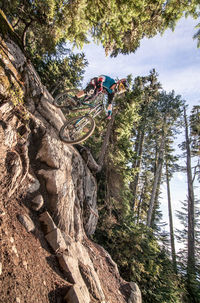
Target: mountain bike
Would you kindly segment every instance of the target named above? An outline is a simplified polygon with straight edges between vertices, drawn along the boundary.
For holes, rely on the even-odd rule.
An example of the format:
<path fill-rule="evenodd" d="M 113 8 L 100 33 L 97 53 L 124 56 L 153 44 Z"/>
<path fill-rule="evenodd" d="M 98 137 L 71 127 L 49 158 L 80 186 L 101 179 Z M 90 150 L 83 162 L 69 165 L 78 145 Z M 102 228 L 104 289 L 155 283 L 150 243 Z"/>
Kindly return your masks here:
<path fill-rule="evenodd" d="M 86 95 L 80 102 L 75 100 L 74 96 L 77 90 L 69 90 L 62 93 L 55 97 L 53 104 L 68 113 L 72 112 L 77 112 L 86 111 L 86 114 L 80 116 L 75 116 L 66 121 L 59 131 L 59 135 L 61 140 L 68 144 L 76 144 L 80 143 L 84 141 L 90 137 L 94 131 L 95 127 L 95 122 L 94 118 L 98 116 L 104 109 L 104 100 L 105 94 L 102 92 L 92 97 Z"/>

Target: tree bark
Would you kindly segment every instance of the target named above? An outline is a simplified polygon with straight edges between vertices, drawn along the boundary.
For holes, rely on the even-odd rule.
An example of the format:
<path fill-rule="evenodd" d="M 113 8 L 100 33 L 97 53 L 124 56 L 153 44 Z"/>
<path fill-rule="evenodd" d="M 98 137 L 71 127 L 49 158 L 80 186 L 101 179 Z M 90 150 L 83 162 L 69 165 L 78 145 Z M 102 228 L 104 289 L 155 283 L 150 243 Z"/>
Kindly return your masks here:
<path fill-rule="evenodd" d="M 50 90 L 51 95 L 53 95 L 55 92 L 59 87 L 61 85 L 62 81 L 59 81 L 55 86 L 55 87 Z"/>
<path fill-rule="evenodd" d="M 159 150 L 158 160 L 158 164 L 156 168 L 155 176 L 154 178 L 153 185 L 150 202 L 147 217 L 147 226 L 150 227 L 151 225 L 152 217 L 155 201 L 156 194 L 157 188 L 158 183 L 160 174 L 162 169 L 163 160 L 164 148 L 165 135 L 164 128 L 162 134 L 161 142 Z"/>
<path fill-rule="evenodd" d="M 107 127 L 106 133 L 103 141 L 99 155 L 98 160 L 97 162 L 99 167 L 99 171 L 97 172 L 100 172 L 103 166 L 104 162 L 105 155 L 107 151 L 108 146 L 111 133 L 113 126 L 116 113 L 117 112 L 113 112 L 111 119 Z"/>
<path fill-rule="evenodd" d="M 31 19 L 29 23 L 25 23 L 25 27 L 22 35 L 22 44 L 25 49 L 26 46 L 26 38 L 27 32 L 29 28 L 33 21 L 33 19 Z"/>
<path fill-rule="evenodd" d="M 135 209 L 135 204 L 137 195 L 139 179 L 141 163 L 142 163 L 142 157 L 144 141 L 145 128 L 146 118 L 146 111 L 145 114 L 144 119 L 142 119 L 142 122 L 138 132 L 138 135 L 136 141 L 137 142 L 135 150 L 136 154 L 136 158 L 137 157 L 133 166 L 133 168 L 137 170 L 133 183 L 131 185 L 131 190 L 133 194 L 133 212 Z"/>
<path fill-rule="evenodd" d="M 194 197 L 193 180 L 192 176 L 191 157 L 190 141 L 189 134 L 189 130 L 186 111 L 186 109 L 184 106 L 184 112 L 185 132 L 186 145 L 187 159 L 187 172 L 188 192 L 188 249 L 187 270 L 188 278 L 190 281 L 190 277 L 195 273 L 195 248 L 194 227 Z"/>
<path fill-rule="evenodd" d="M 171 200 L 170 183 L 169 178 L 168 163 L 166 158 L 166 176 L 167 188 L 168 206 L 169 222 L 170 234 L 171 252 L 172 260 L 175 273 L 177 273 L 176 253 L 175 248 L 174 233 L 173 222 L 172 211 Z"/>
<path fill-rule="evenodd" d="M 95 174 L 100 172 L 102 170 L 104 163 L 104 161 L 108 146 L 111 133 L 114 122 L 115 116 L 116 113 L 113 113 L 112 117 L 108 125 L 104 138 L 99 155 L 98 160 L 98 161 L 95 160 L 91 152 L 87 147 L 77 144 L 76 147 L 81 155 L 85 161 L 88 167 L 91 171 L 91 172 Z"/>

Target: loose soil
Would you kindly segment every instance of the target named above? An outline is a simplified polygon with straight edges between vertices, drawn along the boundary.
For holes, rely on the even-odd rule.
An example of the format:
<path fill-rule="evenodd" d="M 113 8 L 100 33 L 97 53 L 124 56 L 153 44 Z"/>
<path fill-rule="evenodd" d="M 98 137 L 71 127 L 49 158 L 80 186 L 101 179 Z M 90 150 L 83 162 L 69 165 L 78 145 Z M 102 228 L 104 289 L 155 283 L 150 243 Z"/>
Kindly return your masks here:
<path fill-rule="evenodd" d="M 9 190 L 9 172 L 7 172 L 5 160 L 7 152 L 6 146 L 4 144 L 3 130 L 0 124 L 0 303 L 41 303 L 52 302 L 50 303 L 62 302 L 61 298 L 64 298 L 70 285 L 64 278 L 62 272 L 60 272 L 56 257 L 46 241 L 42 232 L 41 233 L 37 214 L 32 211 L 30 215 L 36 226 L 34 233 L 28 233 L 18 220 L 16 215 L 21 214 L 29 213 L 28 208 L 22 203 L 24 195 L 19 185 L 18 192 L 9 198 L 7 194 Z"/>

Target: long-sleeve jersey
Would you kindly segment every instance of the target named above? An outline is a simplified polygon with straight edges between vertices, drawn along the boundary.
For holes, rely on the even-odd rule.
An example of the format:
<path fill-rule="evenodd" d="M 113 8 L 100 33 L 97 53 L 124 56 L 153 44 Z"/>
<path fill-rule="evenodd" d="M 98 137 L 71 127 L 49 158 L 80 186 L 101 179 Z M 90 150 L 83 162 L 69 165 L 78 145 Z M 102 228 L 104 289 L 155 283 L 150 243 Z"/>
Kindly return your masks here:
<path fill-rule="evenodd" d="M 98 77 L 98 81 L 101 81 L 103 86 L 107 91 L 108 93 L 112 94 L 114 92 L 111 88 L 112 85 L 116 83 L 115 80 L 110 77 L 105 75 L 102 75 Z"/>
<path fill-rule="evenodd" d="M 101 75 L 99 76 L 97 81 L 102 83 L 103 88 L 106 89 L 106 90 L 108 94 L 108 102 L 109 104 L 112 103 L 113 98 L 115 94 L 114 90 L 111 89 L 112 85 L 116 83 L 115 80 L 108 76 L 104 75 Z"/>

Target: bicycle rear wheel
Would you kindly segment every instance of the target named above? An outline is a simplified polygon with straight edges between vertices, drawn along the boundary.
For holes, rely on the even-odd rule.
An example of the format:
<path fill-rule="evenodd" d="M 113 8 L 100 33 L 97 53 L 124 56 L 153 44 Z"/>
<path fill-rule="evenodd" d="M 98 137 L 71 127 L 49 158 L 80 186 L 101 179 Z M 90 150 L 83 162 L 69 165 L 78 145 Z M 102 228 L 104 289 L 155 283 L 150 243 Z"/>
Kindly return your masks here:
<path fill-rule="evenodd" d="M 54 99 L 53 103 L 55 106 L 60 108 L 68 106 L 76 106 L 76 103 L 73 97 L 74 97 L 74 95 L 79 91 L 76 89 L 71 89 L 57 95 Z"/>
<path fill-rule="evenodd" d="M 84 141 L 89 137 L 90 137 L 93 132 L 95 128 L 95 122 L 93 118 L 89 116 L 79 116 L 77 117 L 71 118 L 70 120 L 66 121 L 66 122 L 61 128 L 59 134 L 61 140 L 68 144 L 75 144 L 80 143 Z"/>

